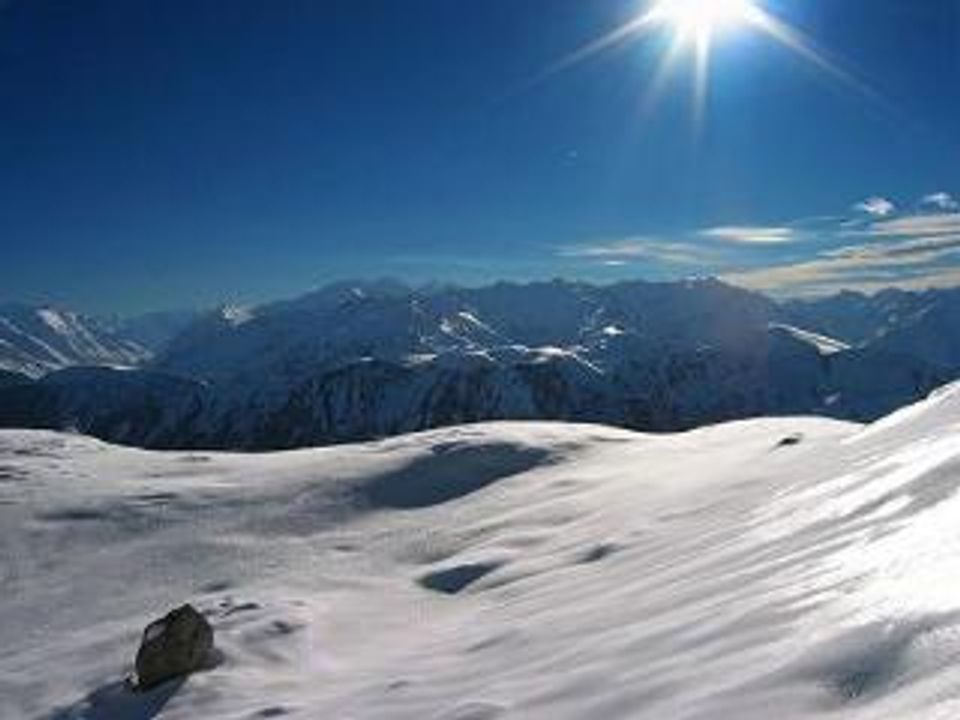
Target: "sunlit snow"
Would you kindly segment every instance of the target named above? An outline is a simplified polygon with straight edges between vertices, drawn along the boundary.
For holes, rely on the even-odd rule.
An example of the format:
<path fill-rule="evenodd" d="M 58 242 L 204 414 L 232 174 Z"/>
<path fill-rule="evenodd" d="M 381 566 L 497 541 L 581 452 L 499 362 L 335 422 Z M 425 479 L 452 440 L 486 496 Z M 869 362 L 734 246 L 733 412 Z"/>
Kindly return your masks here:
<path fill-rule="evenodd" d="M 819 419 L 787 418 L 739 422 L 677 435 L 648 436 L 597 426 L 538 423 L 492 423 L 405 436 L 374 443 L 264 455 L 143 452 L 58 433 L 0 432 L 0 717 L 103 720 L 285 717 L 418 720 L 547 719 L 889 718 L 919 720 L 957 718 L 960 643 L 960 385 L 871 428 Z M 209 614 L 222 656 L 217 667 L 142 696 L 122 687 L 144 625 L 187 600 Z"/>

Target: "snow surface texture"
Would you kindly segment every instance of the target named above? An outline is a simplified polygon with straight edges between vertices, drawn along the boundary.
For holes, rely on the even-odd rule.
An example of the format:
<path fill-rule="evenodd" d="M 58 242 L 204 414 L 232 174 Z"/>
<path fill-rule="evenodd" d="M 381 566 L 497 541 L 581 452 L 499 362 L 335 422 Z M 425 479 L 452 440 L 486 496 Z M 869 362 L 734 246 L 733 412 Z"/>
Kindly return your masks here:
<path fill-rule="evenodd" d="M 870 427 L 819 419 L 786 418 L 741 422 L 674 435 L 650 436 L 596 426 L 501 422 L 429 432 L 367 444 L 262 455 L 151 452 L 110 446 L 87 438 L 44 432 L 0 432 L 0 717 L 75 720 L 287 718 L 482 720 L 498 718 L 707 720 L 827 717 L 944 720 L 960 717 L 960 522 L 960 384 Z M 145 624 L 183 602 L 192 602 L 213 622 L 221 657 L 214 668 L 144 695 L 131 695 L 122 685 Z"/>

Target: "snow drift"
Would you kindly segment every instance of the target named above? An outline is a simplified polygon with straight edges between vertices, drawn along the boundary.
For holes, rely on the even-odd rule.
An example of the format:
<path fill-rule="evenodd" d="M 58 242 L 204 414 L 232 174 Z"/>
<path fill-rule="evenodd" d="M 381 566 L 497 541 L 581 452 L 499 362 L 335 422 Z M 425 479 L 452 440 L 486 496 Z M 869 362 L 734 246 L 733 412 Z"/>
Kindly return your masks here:
<path fill-rule="evenodd" d="M 51 432 L 8 431 L 0 434 L 0 718 L 124 720 L 150 718 L 550 719 L 883 718 L 936 720 L 960 714 L 960 593 L 955 582 L 960 566 L 960 386 L 955 386 L 869 427 L 821 419 L 789 418 L 740 422 L 674 435 L 651 436 L 597 426 L 500 422 L 411 435 L 374 443 L 261 455 L 141 451 Z M 142 627 L 150 618 L 190 601 L 213 622 L 222 659 L 216 668 L 136 697 L 122 687 Z"/>

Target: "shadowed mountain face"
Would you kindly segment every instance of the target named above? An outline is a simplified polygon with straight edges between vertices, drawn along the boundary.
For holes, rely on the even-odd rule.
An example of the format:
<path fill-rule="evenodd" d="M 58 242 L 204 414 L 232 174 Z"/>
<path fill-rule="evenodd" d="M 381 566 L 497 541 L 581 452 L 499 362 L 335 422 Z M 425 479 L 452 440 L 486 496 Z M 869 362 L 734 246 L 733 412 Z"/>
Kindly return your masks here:
<path fill-rule="evenodd" d="M 18 385 L 28 384 L 32 381 L 27 375 L 21 373 L 4 370 L 0 370 L 0 388 L 8 387 Z"/>
<path fill-rule="evenodd" d="M 871 420 L 919 398 L 956 375 L 960 360 L 946 319 L 954 302 L 948 293 L 867 297 L 846 295 L 816 303 L 778 305 L 766 297 L 709 280 L 676 283 L 629 283 L 605 287 L 563 282 L 415 291 L 393 282 L 333 285 L 298 299 L 249 309 L 229 308 L 203 317 L 173 339 L 141 370 L 60 371 L 33 383 L 0 390 L 0 427 L 75 428 L 105 439 L 144 446 L 273 449 L 358 440 L 461 423 L 498 419 L 541 419 L 601 422 L 642 430 L 680 430 L 718 421 L 771 414 L 813 413 L 858 420 Z M 845 337 L 828 332 L 846 328 Z"/>
<path fill-rule="evenodd" d="M 125 318 L 112 320 L 106 325 L 116 334 L 145 348 L 153 354 L 162 351 L 168 343 L 201 317 L 202 313 L 196 310 L 183 310 L 179 311 L 170 311 L 152 312 Z"/>

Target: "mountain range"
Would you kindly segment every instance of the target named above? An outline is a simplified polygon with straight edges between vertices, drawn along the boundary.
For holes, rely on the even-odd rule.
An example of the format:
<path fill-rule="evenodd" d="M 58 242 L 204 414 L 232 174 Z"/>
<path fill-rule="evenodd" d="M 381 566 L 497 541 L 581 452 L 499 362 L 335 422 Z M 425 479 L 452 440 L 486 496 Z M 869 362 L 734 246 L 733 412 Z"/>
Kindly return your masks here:
<path fill-rule="evenodd" d="M 666 283 L 631 282 L 605 286 L 563 281 L 522 284 L 500 283 L 480 288 L 436 287 L 415 289 L 394 281 L 336 283 L 299 298 L 247 308 L 225 307 L 212 312 L 107 322 L 47 308 L 4 307 L 0 314 L 0 370 L 0 426 L 76 430 L 111 441 L 157 448 L 277 449 L 366 439 L 455 424 L 496 419 L 538 419 L 601 422 L 638 430 L 670 431 L 752 416 L 810 413 L 867 422 L 922 397 L 960 374 L 960 333 L 952 320 L 960 309 L 960 291 L 846 293 L 818 300 L 782 302 L 710 279 Z"/>

